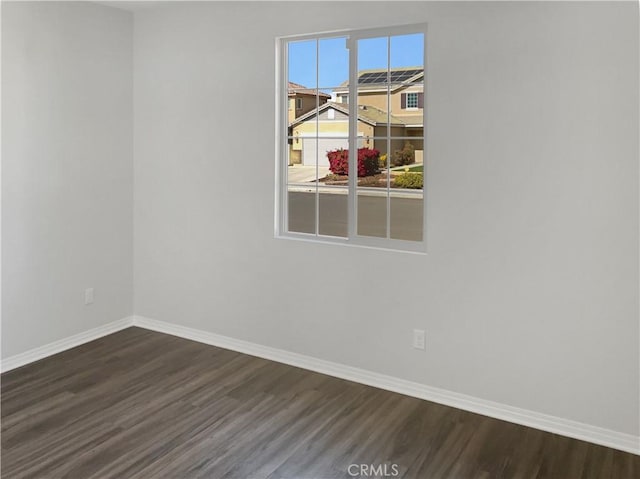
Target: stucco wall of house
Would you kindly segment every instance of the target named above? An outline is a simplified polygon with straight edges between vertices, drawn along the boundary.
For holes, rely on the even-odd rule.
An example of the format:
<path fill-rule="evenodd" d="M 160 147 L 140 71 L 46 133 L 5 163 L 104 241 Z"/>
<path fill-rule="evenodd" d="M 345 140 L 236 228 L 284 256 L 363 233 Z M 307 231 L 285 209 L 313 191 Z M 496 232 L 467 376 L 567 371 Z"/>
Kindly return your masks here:
<path fill-rule="evenodd" d="M 321 136 L 329 136 L 333 134 L 340 137 L 348 134 L 348 120 L 341 112 L 336 112 L 335 120 L 330 120 L 326 114 L 321 114 L 320 122 L 316 122 L 315 116 L 293 127 L 293 136 L 309 136 L 317 134 Z M 358 120 L 358 134 L 362 136 L 373 136 L 374 132 L 374 127 L 368 123 Z"/>
<path fill-rule="evenodd" d="M 423 110 L 422 108 L 405 109 L 401 108 L 401 96 L 403 93 L 416 92 L 416 93 L 423 92 L 424 88 L 422 85 L 413 85 L 395 90 L 389 97 L 389 104 L 387 104 L 387 96 L 385 91 L 375 92 L 358 91 L 358 101 L 360 105 L 367 105 L 374 106 L 384 111 L 389 110 L 392 115 L 401 119 L 408 116 L 413 118 L 421 115 Z"/>

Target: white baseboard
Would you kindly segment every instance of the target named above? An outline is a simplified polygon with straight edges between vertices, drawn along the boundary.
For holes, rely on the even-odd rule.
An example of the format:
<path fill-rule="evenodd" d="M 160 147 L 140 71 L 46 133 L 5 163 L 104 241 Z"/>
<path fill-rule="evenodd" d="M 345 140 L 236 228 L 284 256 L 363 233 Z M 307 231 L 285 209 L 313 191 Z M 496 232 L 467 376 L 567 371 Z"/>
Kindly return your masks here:
<path fill-rule="evenodd" d="M 3 359 L 0 364 L 0 371 L 3 373 L 61 352 L 94 340 L 132 326 L 134 317 L 130 316 L 77 334 L 19 354 Z"/>
<path fill-rule="evenodd" d="M 279 362 L 382 389 L 426 400 L 510 422 L 585 441 L 640 455 L 640 437 L 614 431 L 595 426 L 511 406 L 453 392 L 365 370 L 304 355 L 261 345 L 208 332 L 139 316 L 133 316 L 133 325 L 147 329 Z"/>

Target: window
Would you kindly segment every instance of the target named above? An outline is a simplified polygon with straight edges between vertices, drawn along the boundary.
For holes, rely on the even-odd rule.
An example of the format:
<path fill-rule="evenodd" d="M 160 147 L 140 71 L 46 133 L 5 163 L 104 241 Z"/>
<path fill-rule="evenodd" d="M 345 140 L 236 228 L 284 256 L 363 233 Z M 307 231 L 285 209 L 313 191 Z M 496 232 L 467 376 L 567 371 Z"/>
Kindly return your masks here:
<path fill-rule="evenodd" d="M 296 103 L 296 110 L 301 110 L 303 106 L 303 103 L 302 98 L 297 98 L 295 99 Z"/>
<path fill-rule="evenodd" d="M 276 236 L 417 252 L 425 252 L 425 194 L 426 180 L 424 88 L 426 25 L 408 26 L 282 38 L 278 39 L 278 111 Z M 304 114 L 294 117 L 286 114 L 285 102 L 291 93 L 291 85 L 312 99 Z"/>
<path fill-rule="evenodd" d="M 408 92 L 401 94 L 401 109 L 420 109 L 424 107 L 424 92 Z"/>
<path fill-rule="evenodd" d="M 411 92 L 406 94 L 406 108 L 410 109 L 411 108 L 418 108 L 418 93 Z"/>

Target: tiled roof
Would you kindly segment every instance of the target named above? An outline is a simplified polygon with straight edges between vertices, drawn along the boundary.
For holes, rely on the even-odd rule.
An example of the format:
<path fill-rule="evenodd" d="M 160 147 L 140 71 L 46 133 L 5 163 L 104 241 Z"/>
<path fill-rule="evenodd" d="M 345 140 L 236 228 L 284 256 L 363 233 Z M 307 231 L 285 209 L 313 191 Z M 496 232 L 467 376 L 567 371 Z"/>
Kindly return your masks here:
<path fill-rule="evenodd" d="M 302 85 L 292 82 L 288 82 L 288 96 L 295 96 L 296 94 L 315 95 L 316 93 L 316 89 L 308 88 Z M 323 98 L 329 98 L 332 96 L 321 91 L 320 90 L 319 96 Z"/>
<path fill-rule="evenodd" d="M 388 115 L 386 111 L 373 106 L 365 105 L 358 105 L 358 115 L 359 119 L 367 119 L 376 124 L 383 124 L 387 123 L 387 117 L 389 117 L 389 122 L 393 125 L 403 125 L 404 121 L 398 118 L 393 115 Z"/>
<path fill-rule="evenodd" d="M 381 124 L 386 124 L 387 120 L 387 112 L 376 107 L 365 105 L 361 105 L 358 109 L 358 119 L 374 126 Z M 348 105 L 329 101 L 319 107 L 319 112 L 330 107 L 335 109 L 347 115 L 349 114 Z M 314 109 L 294 120 L 290 125 L 301 123 L 314 116 L 318 111 L 318 109 Z M 389 119 L 392 125 L 404 125 L 404 121 L 392 115 L 391 114 Z"/>
<path fill-rule="evenodd" d="M 421 128 L 423 121 L 423 117 L 420 113 L 415 115 L 409 115 L 403 116 L 403 122 L 408 126 L 420 126 Z"/>

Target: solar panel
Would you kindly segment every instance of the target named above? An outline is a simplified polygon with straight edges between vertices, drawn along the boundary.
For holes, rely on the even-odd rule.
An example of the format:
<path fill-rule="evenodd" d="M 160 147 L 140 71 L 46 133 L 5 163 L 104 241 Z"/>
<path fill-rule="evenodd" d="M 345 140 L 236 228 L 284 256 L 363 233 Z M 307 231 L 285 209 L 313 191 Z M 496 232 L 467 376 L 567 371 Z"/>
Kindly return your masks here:
<path fill-rule="evenodd" d="M 358 84 L 364 84 L 387 83 L 387 72 L 368 72 L 359 76 Z M 422 71 L 422 69 L 411 69 L 407 70 L 395 70 L 390 72 L 389 77 L 389 82 L 394 83 L 407 81 L 408 80 Z"/>
<path fill-rule="evenodd" d="M 394 71 L 390 72 L 390 80 L 393 84 L 393 82 L 401 82 L 406 81 L 423 70 L 414 69 L 410 70 Z"/>
<path fill-rule="evenodd" d="M 382 83 L 386 82 L 387 72 L 374 72 L 372 73 L 368 73 L 362 74 L 359 78 L 359 83 L 361 84 Z"/>

